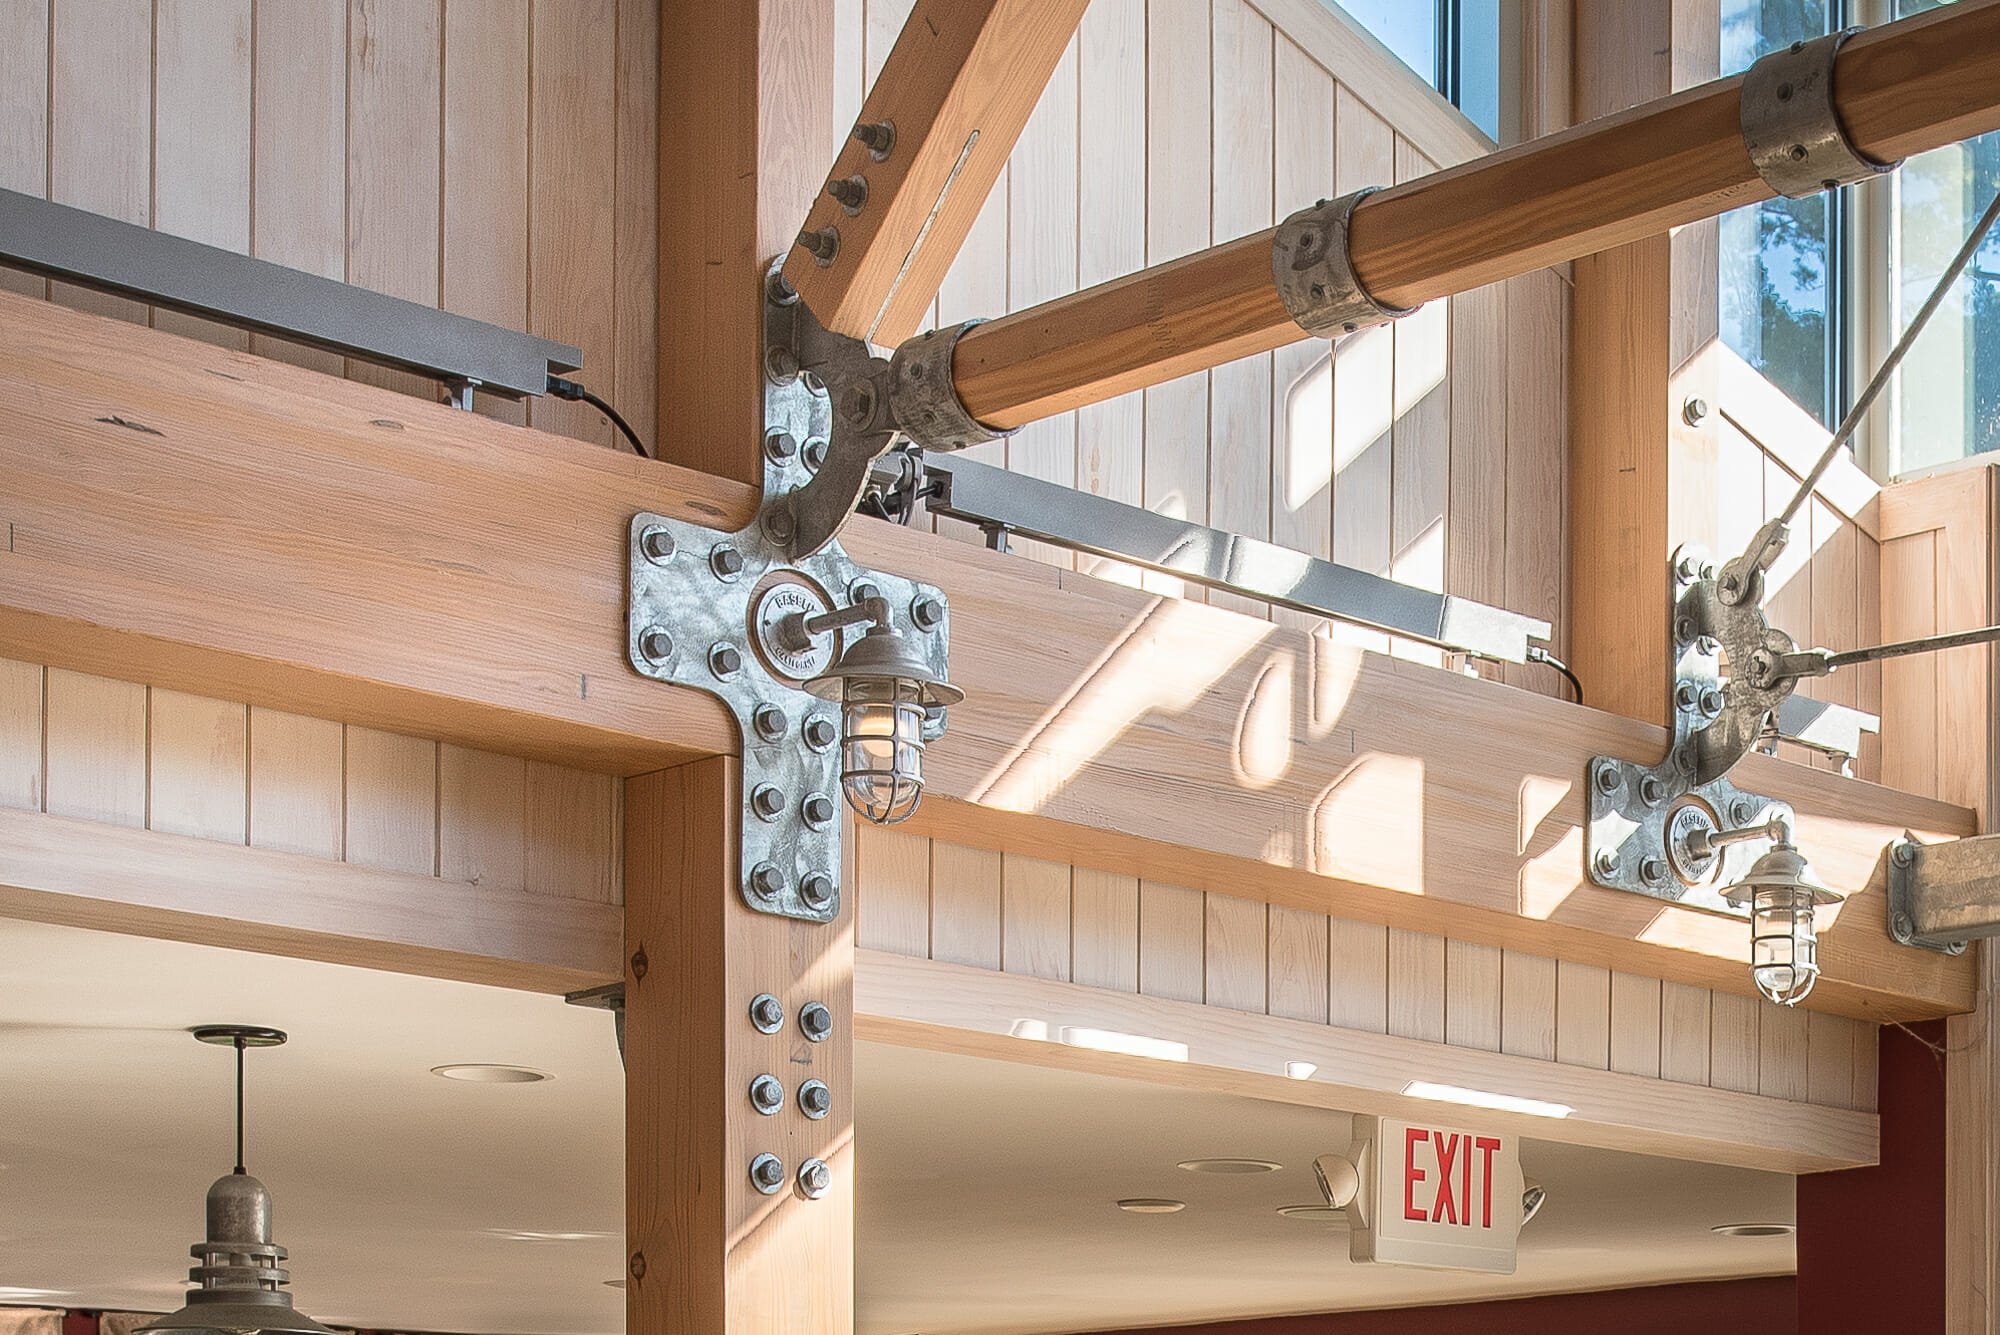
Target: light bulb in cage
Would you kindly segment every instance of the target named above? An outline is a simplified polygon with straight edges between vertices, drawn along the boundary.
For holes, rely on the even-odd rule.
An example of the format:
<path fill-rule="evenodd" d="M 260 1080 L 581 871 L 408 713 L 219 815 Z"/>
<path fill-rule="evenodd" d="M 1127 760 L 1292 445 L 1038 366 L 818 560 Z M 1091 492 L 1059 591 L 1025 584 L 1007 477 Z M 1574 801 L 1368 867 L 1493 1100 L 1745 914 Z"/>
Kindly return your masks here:
<path fill-rule="evenodd" d="M 1791 842 L 1788 831 L 1780 823 L 1774 847 L 1757 859 L 1743 879 L 1723 892 L 1726 901 L 1749 909 L 1751 929 L 1751 974 L 1759 992 L 1773 1003 L 1793 1007 L 1810 993 L 1819 973 L 1815 913 L 1818 907 L 1839 902 L 1840 897 L 1818 884 L 1807 862 Z"/>
<path fill-rule="evenodd" d="M 892 824 L 907 818 L 916 808 L 923 792 L 924 720 L 928 709 L 947 707 L 963 699 L 965 693 L 944 680 L 904 637 L 886 624 L 886 616 L 843 653 L 826 673 L 803 684 L 808 692 L 842 705 L 841 780 L 846 800 L 857 813 L 877 824 Z"/>

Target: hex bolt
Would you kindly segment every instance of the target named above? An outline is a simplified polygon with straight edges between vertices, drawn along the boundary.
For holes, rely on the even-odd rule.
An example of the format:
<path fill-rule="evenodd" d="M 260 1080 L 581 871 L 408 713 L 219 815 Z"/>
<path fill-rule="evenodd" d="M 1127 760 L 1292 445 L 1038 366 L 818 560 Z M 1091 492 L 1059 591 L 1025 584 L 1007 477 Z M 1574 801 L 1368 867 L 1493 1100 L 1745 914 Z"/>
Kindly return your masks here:
<path fill-rule="evenodd" d="M 749 1007 L 749 1014 L 754 1027 L 761 1033 L 774 1034 L 783 1028 L 785 1013 L 783 1005 L 775 995 L 765 992 L 753 997 Z"/>
<path fill-rule="evenodd" d="M 1914 923 L 1912 917 L 1906 912 L 1899 911 L 1893 915 L 1892 924 L 1892 935 L 1900 942 L 1906 942 L 1914 936 Z"/>
<path fill-rule="evenodd" d="M 774 1116 L 779 1112 L 785 1101 L 783 1084 L 770 1073 L 763 1073 L 754 1078 L 749 1088 L 750 1102 L 757 1112 L 766 1116 Z"/>
<path fill-rule="evenodd" d="M 733 646 L 725 643 L 718 643 L 710 647 L 708 658 L 710 669 L 719 679 L 727 679 L 733 677 L 741 670 L 743 663 L 741 652 Z"/>
<path fill-rule="evenodd" d="M 1699 578 L 1704 581 L 1714 581 L 1718 570 L 1712 562 L 1702 562 L 1699 571 Z"/>
<path fill-rule="evenodd" d="M 872 387 L 864 383 L 858 383 L 851 386 L 844 397 L 842 412 L 848 420 L 857 425 L 865 425 L 870 421 L 876 411 L 876 396 Z"/>
<path fill-rule="evenodd" d="M 1698 577 L 1699 563 L 1691 556 L 1683 556 L 1677 562 L 1675 568 L 1676 578 L 1682 583 L 1693 583 Z"/>
<path fill-rule="evenodd" d="M 767 433 L 764 443 L 765 454 L 772 462 L 785 463 L 794 458 L 798 451 L 798 442 L 791 434 L 782 430 L 775 430 Z"/>
<path fill-rule="evenodd" d="M 814 793 L 807 796 L 802 803 L 801 811 L 807 825 L 815 829 L 822 829 L 832 823 L 837 810 L 831 798 L 824 793 Z"/>
<path fill-rule="evenodd" d="M 833 1031 L 833 1018 L 831 1012 L 822 1002 L 810 1001 L 802 1007 L 799 1014 L 799 1024 L 801 1031 L 810 1042 L 823 1042 Z"/>
<path fill-rule="evenodd" d="M 1697 427 L 1706 419 L 1710 411 L 1710 406 L 1706 400 L 1698 396 L 1692 396 L 1685 400 L 1682 411 L 1683 420 L 1689 427 Z"/>
<path fill-rule="evenodd" d="M 1700 691 L 1694 682 L 1683 680 L 1677 684 L 1674 697 L 1677 708 L 1684 711 L 1696 708 L 1700 698 Z"/>
<path fill-rule="evenodd" d="M 748 879 L 748 884 L 753 896 L 764 903 L 775 900 L 784 890 L 784 880 L 782 874 L 774 864 L 764 862 L 758 864 L 752 871 Z"/>
<path fill-rule="evenodd" d="M 814 909 L 823 909 L 831 903 L 834 895 L 834 887 L 830 878 L 822 874 L 807 875 L 800 883 L 800 898 L 807 906 Z"/>
<path fill-rule="evenodd" d="M 831 1108 L 831 1096 L 829 1087 L 821 1080 L 809 1079 L 800 1086 L 797 1097 L 800 1110 L 811 1120 L 820 1120 L 827 1116 Z"/>
<path fill-rule="evenodd" d="M 1738 798 L 1733 801 L 1730 806 L 1730 816 L 1733 824 L 1739 827 L 1747 826 L 1755 812 L 1751 803 L 1746 799 Z"/>
<path fill-rule="evenodd" d="M 852 130 L 852 138 L 866 147 L 875 161 L 884 161 L 892 154 L 896 140 L 896 129 L 893 121 L 857 123 Z"/>
<path fill-rule="evenodd" d="M 767 350 L 765 361 L 766 376 L 775 384 L 781 386 L 789 384 L 799 376 L 801 370 L 796 354 L 788 347 L 774 345 Z"/>
<path fill-rule="evenodd" d="M 768 743 L 775 743 L 784 737 L 788 727 L 788 719 L 784 711 L 776 705 L 764 704 L 756 707 L 753 713 L 752 726 L 759 738 Z"/>
<path fill-rule="evenodd" d="M 664 662 L 674 656 L 675 646 L 671 634 L 661 627 L 650 627 L 641 632 L 639 639 L 640 652 L 651 662 Z"/>
<path fill-rule="evenodd" d="M 1657 776 L 1649 774 L 1642 777 L 1639 784 L 1639 794 L 1643 802 L 1648 806 L 1658 806 L 1666 799 L 1666 787 Z"/>
<path fill-rule="evenodd" d="M 777 1193 L 783 1186 L 785 1179 L 784 1165 L 776 1156 L 768 1153 L 759 1153 L 750 1164 L 750 1177 L 753 1185 L 761 1194 L 770 1195 Z"/>
<path fill-rule="evenodd" d="M 649 561 L 656 564 L 662 564 L 670 560 L 676 552 L 677 544 L 670 530 L 656 525 L 643 530 L 641 537 L 641 550 Z"/>
<path fill-rule="evenodd" d="M 1692 616 L 1682 615 L 1676 618 L 1674 622 L 1674 633 L 1677 642 L 1686 643 L 1694 640 L 1696 633 L 1696 627 Z"/>
<path fill-rule="evenodd" d="M 775 821 L 783 814 L 786 803 L 785 796 L 782 790 L 771 784 L 759 784 L 753 791 L 750 804 L 753 811 L 760 819 L 769 822 Z"/>
<path fill-rule="evenodd" d="M 814 1158 L 807 1160 L 801 1165 L 797 1175 L 798 1192 L 807 1199 L 819 1199 L 827 1193 L 831 1184 L 831 1169 L 821 1160 Z"/>
<path fill-rule="evenodd" d="M 733 545 L 719 544 L 711 551 L 709 561 L 710 567 L 715 577 L 726 582 L 732 581 L 743 573 L 745 565 L 743 556 Z"/>
<path fill-rule="evenodd" d="M 1609 878 L 1616 874 L 1619 860 L 1617 854 L 1610 850 L 1601 850 L 1596 855 L 1593 863 L 1596 874 L 1601 878 Z"/>
<path fill-rule="evenodd" d="M 826 186 L 826 193 L 838 202 L 850 216 L 858 214 L 865 205 L 869 196 L 869 185 L 865 176 L 855 174 L 847 177 L 830 180 Z"/>
<path fill-rule="evenodd" d="M 1618 770 L 1610 764 L 1603 764 L 1597 769 L 1595 777 L 1596 786 L 1601 793 L 1608 795 L 1617 791 L 1621 783 L 1621 777 Z"/>
<path fill-rule="evenodd" d="M 839 254 L 841 242 L 839 228 L 828 226 L 821 228 L 802 231 L 797 238 L 797 245 L 811 254 L 816 265 L 829 268 Z"/>
<path fill-rule="evenodd" d="M 802 729 L 802 735 L 807 745 L 815 751 L 822 752 L 831 747 L 837 739 L 837 730 L 831 719 L 822 714 L 813 714 L 805 719 Z"/>
<path fill-rule="evenodd" d="M 784 275 L 781 269 L 772 271 L 767 281 L 767 299 L 777 306 L 788 306 L 795 304 L 799 298 L 797 290 Z"/>
<path fill-rule="evenodd" d="M 816 472 L 824 463 L 828 448 L 828 442 L 823 437 L 811 437 L 805 443 L 802 454 L 805 465 L 811 471 Z"/>
<path fill-rule="evenodd" d="M 1718 689 L 1712 686 L 1703 689 L 1700 693 L 1699 705 L 1700 711 L 1706 718 L 1713 719 L 1719 717 L 1724 707 L 1723 693 Z"/>
<path fill-rule="evenodd" d="M 1719 641 L 1712 635 L 1701 635 L 1695 641 L 1695 648 L 1700 655 L 1712 657 L 1717 654 L 1720 648 Z"/>
<path fill-rule="evenodd" d="M 768 538 L 780 546 L 789 544 L 795 532 L 795 521 L 792 511 L 785 505 L 773 505 L 763 511 L 759 523 Z"/>
<path fill-rule="evenodd" d="M 1908 867 L 1913 865 L 1916 859 L 1916 849 L 1914 844 L 1909 842 L 1898 842 L 1891 847 L 1891 858 L 1894 864 L 1900 867 Z"/>
<path fill-rule="evenodd" d="M 850 585 L 848 590 L 850 601 L 855 604 L 861 604 L 869 599 L 881 597 L 879 586 L 867 579 L 858 579 Z"/>
<path fill-rule="evenodd" d="M 1662 858 L 1655 856 L 1644 859 L 1641 863 L 1640 870 L 1641 879 L 1649 884 L 1656 884 L 1664 881 L 1668 874 L 1667 862 Z"/>
<path fill-rule="evenodd" d="M 912 621 L 919 628 L 926 631 L 934 630 L 945 621 L 946 610 L 942 599 L 928 595 L 918 596 L 912 605 L 911 612 Z"/>

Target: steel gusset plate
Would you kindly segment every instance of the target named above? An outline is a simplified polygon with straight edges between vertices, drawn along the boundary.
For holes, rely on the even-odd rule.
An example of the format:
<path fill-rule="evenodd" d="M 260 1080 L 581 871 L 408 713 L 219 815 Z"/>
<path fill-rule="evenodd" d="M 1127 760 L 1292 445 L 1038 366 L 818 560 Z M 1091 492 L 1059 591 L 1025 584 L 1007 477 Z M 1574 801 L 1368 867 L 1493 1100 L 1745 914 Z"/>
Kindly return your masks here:
<path fill-rule="evenodd" d="M 1596 757 L 1589 767 L 1585 870 L 1592 883 L 1732 916 L 1747 917 L 1747 910 L 1722 900 L 1720 890 L 1740 880 L 1765 847 L 1758 844 L 1727 845 L 1703 862 L 1692 863 L 1676 849 L 1681 837 L 1693 829 L 1730 830 L 1792 818 L 1791 806 L 1738 788 L 1726 775 L 1756 743 L 1766 716 L 1792 690 L 1790 681 L 1766 690 L 1752 687 L 1740 668 L 1724 683 L 1720 668 L 1725 651 L 1733 665 L 1746 664 L 1756 648 L 1791 647 L 1789 638 L 1771 629 L 1754 601 L 1731 607 L 1718 597 L 1713 569 L 1691 554 L 1676 562 L 1675 598 L 1670 634 L 1676 658 L 1668 689 L 1672 735 L 1665 757 L 1651 766 L 1611 757 Z"/>

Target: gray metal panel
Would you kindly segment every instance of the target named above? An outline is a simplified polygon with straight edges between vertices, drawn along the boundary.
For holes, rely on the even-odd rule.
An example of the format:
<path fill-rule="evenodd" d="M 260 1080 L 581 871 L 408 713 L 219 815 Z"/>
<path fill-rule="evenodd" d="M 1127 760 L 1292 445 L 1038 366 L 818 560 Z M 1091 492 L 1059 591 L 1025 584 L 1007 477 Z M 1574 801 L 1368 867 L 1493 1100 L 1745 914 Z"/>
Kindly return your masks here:
<path fill-rule="evenodd" d="M 472 382 L 489 391 L 514 398 L 544 394 L 549 376 L 579 370 L 582 353 L 569 346 L 8 190 L 0 189 L 0 261 L 73 283 L 301 341 L 364 360 L 457 382 Z"/>
<path fill-rule="evenodd" d="M 1970 940 L 2000 936 L 2000 835 L 1989 834 L 1926 845 L 1907 839 L 1892 844 L 1889 860 L 1890 931 L 1893 938 L 1904 944 L 1948 950 Z"/>
<path fill-rule="evenodd" d="M 1125 561 L 1200 584 L 1458 651 L 1511 662 L 1525 662 L 1529 640 L 1547 640 L 1551 629 L 1547 622 L 1400 583 L 1252 538 L 1188 522 L 954 456 L 938 459 L 926 457 L 926 474 L 941 486 L 928 505 L 932 512 L 980 525 L 999 525 L 1014 533 L 1079 551 Z"/>

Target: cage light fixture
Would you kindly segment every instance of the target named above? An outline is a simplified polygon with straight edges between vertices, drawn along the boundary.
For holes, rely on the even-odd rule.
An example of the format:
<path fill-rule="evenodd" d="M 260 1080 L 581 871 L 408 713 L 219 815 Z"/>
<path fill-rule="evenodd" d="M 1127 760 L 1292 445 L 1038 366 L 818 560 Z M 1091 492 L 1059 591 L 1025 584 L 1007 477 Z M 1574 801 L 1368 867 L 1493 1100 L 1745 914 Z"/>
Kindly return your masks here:
<path fill-rule="evenodd" d="M 1821 885 L 1792 840 L 1788 823 L 1776 819 L 1767 825 L 1704 835 L 1700 841 L 1708 846 L 1768 838 L 1774 846 L 1758 858 L 1742 879 L 1722 892 L 1728 903 L 1748 909 L 1751 934 L 1751 975 L 1759 993 L 1772 1003 L 1794 1007 L 1811 992 L 1819 972 L 1815 915 L 1817 908 L 1840 902 L 1841 897 Z"/>

